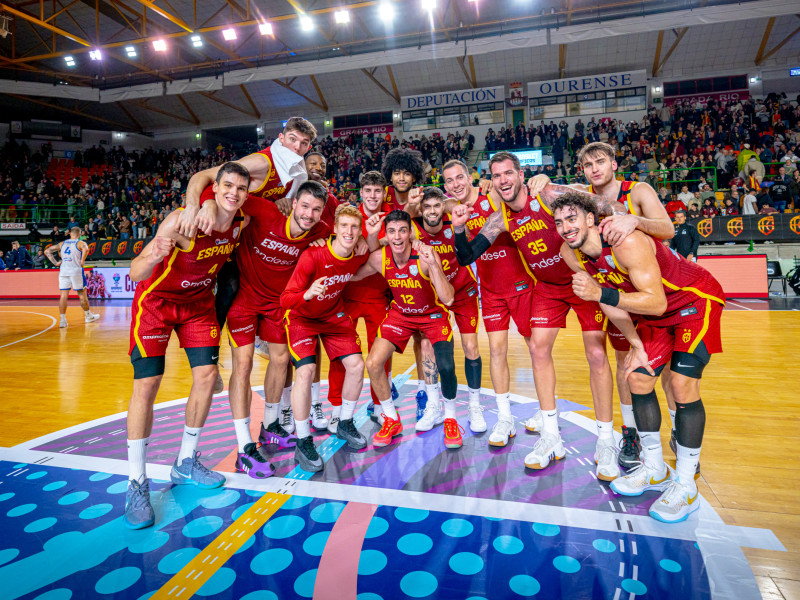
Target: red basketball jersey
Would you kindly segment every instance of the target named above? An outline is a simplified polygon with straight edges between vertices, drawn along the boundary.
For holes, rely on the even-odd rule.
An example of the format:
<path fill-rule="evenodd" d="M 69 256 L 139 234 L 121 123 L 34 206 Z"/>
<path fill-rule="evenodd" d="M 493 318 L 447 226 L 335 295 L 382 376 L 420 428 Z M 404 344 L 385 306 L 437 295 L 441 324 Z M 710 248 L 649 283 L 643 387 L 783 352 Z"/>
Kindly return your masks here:
<path fill-rule="evenodd" d="M 385 189 L 385 193 L 383 203 L 381 210 L 388 213 L 393 210 L 404 210 L 406 204 L 400 204 L 397 198 L 397 194 L 393 186 L 387 186 Z"/>
<path fill-rule="evenodd" d="M 424 243 L 431 246 L 440 258 L 445 276 L 454 288 L 456 293 L 472 284 L 476 283 L 470 267 L 462 267 L 458 264 L 455 251 L 454 236 L 449 215 L 445 214 L 442 221 L 442 229 L 437 233 L 433 234 L 425 230 L 422 216 L 412 220 L 415 236 Z"/>
<path fill-rule="evenodd" d="M 250 192 L 251 195 L 274 201 L 278 200 L 286 196 L 291 189 L 293 182 L 289 182 L 288 186 L 283 186 L 275 168 L 271 148 L 268 147 L 250 156 L 259 155 L 268 161 L 268 174 L 259 188 Z"/>
<path fill-rule="evenodd" d="M 382 273 L 388 284 L 392 295 L 392 306 L 401 313 L 411 316 L 420 316 L 440 314 L 446 317 L 449 313 L 445 305 L 441 303 L 429 278 L 423 275 L 419 257 L 413 250 L 406 265 L 402 267 L 397 266 L 390 248 L 384 247 L 382 251 Z"/>
<path fill-rule="evenodd" d="M 345 287 L 343 294 L 344 298 L 349 301 L 361 302 L 386 306 L 390 298 L 390 293 L 386 281 L 381 274 L 376 273 L 360 280 L 348 283 Z M 362 236 L 367 239 L 366 221 L 369 217 L 365 214 L 363 204 L 358 207 L 363 217 L 362 226 Z M 385 230 L 383 226 L 379 235 L 379 239 L 385 237 Z"/>

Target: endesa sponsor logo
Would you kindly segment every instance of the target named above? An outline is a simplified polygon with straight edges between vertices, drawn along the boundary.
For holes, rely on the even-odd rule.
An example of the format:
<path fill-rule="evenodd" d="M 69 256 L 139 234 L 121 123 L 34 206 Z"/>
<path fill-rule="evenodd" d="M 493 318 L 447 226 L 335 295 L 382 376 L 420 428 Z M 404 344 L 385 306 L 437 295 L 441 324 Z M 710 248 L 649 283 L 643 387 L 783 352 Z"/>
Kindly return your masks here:
<path fill-rule="evenodd" d="M 297 261 L 293 259 L 291 260 L 287 259 L 283 259 L 276 256 L 269 255 L 262 251 L 257 247 L 253 247 L 254 252 L 260 257 L 263 262 L 273 265 L 280 266 L 294 266 Z"/>
<path fill-rule="evenodd" d="M 489 261 L 501 259 L 506 257 L 507 253 L 505 249 L 503 249 L 496 252 L 486 252 L 480 256 L 480 260 Z"/>
<path fill-rule="evenodd" d="M 531 262 L 528 263 L 531 268 L 536 269 L 543 269 L 552 266 L 556 264 L 562 260 L 560 254 L 556 254 L 553 258 L 547 258 L 535 263 Z"/>
<path fill-rule="evenodd" d="M 185 280 L 181 282 L 181 287 L 185 289 L 190 288 L 206 287 L 210 285 L 214 281 L 210 278 L 199 281 L 189 281 Z"/>

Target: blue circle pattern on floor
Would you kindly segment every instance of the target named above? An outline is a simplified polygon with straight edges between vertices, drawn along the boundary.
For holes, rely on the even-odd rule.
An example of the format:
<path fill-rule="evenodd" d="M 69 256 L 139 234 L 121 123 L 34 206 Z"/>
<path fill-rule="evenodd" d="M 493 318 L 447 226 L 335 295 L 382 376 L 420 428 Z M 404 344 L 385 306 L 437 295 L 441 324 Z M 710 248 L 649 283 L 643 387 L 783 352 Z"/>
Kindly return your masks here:
<path fill-rule="evenodd" d="M 357 587 L 358 600 L 374 600 L 440 597 L 483 598 L 499 597 L 568 598 L 614 597 L 616 589 L 651 599 L 681 597 L 710 599 L 707 576 L 700 552 L 692 542 L 642 536 L 624 536 L 626 553 L 620 551 L 620 534 L 587 529 L 511 520 L 495 520 L 416 509 L 380 506 L 369 524 L 362 548 Z M 167 509 L 180 511 L 178 517 L 141 531 L 124 530 L 120 522 L 127 486 L 126 477 L 53 467 L 41 467 L 47 474 L 31 480 L 24 477 L 4 479 L 6 489 L 0 497 L 0 525 L 8 542 L 0 546 L 0 564 L 4 569 L 30 556 L 67 556 L 63 561 L 78 569 L 28 595 L 56 599 L 76 597 L 98 600 L 111 592 L 125 598 L 148 598 L 255 502 L 259 495 L 235 490 L 206 490 L 151 482 L 151 490 L 160 520 Z M 198 592 L 198 596 L 259 600 L 298 600 L 312 596 L 321 554 L 345 503 L 293 496 L 250 538 Z M 92 539 L 121 541 L 122 551 L 85 557 L 66 554 Z M 638 540 L 638 556 L 632 556 L 629 540 Z M 157 502 L 160 493 L 170 494 L 169 501 Z M 637 580 L 632 578 L 634 562 L 639 565 Z M 186 528 L 200 537 L 185 537 Z M 625 564 L 624 577 L 619 576 L 621 562 Z M 58 503 L 63 497 L 74 503 Z"/>

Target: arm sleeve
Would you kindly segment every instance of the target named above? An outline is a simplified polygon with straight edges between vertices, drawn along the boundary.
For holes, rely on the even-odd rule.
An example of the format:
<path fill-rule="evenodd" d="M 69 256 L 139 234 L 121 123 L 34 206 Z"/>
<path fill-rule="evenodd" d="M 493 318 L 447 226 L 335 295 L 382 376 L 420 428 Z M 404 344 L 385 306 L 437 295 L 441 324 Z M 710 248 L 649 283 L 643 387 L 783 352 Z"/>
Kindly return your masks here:
<path fill-rule="evenodd" d="M 455 239 L 456 255 L 459 265 L 464 266 L 470 265 L 482 255 L 492 244 L 484 235 L 479 233 L 472 241 L 469 241 L 465 231 L 460 233 L 455 233 Z"/>
<path fill-rule="evenodd" d="M 290 279 L 281 295 L 281 307 L 285 310 L 296 308 L 306 303 L 303 296 L 310 286 L 313 280 L 314 270 L 314 262 L 310 254 L 307 250 L 301 257 Z"/>

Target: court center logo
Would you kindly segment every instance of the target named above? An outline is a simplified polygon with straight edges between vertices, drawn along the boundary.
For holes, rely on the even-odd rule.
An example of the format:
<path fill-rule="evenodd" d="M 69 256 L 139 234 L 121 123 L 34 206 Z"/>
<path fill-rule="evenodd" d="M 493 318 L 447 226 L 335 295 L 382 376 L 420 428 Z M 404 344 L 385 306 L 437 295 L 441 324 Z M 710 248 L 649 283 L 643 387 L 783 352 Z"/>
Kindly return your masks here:
<path fill-rule="evenodd" d="M 727 229 L 729 233 L 735 237 L 742 233 L 743 229 L 743 221 L 742 217 L 736 217 L 729 220 L 727 224 Z"/>
<path fill-rule="evenodd" d="M 774 229 L 775 229 L 774 218 L 773 216 L 769 216 L 763 218 L 759 220 L 758 225 L 758 229 L 763 235 L 767 236 L 773 233 Z"/>
<path fill-rule="evenodd" d="M 712 221 L 709 217 L 708 219 L 704 219 L 697 223 L 697 228 L 699 234 L 706 238 L 710 236 L 713 232 L 713 225 Z"/>

